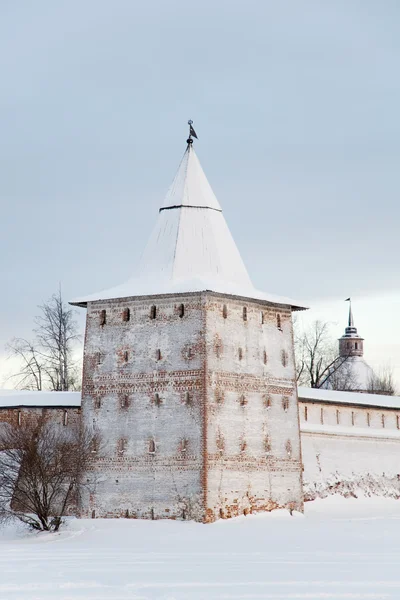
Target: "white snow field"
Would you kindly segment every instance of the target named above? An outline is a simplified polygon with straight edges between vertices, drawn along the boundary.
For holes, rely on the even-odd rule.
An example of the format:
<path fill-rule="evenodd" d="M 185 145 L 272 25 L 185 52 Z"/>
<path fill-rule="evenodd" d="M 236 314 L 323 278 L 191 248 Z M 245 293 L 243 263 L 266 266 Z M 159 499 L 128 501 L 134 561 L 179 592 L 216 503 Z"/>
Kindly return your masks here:
<path fill-rule="evenodd" d="M 73 520 L 58 534 L 43 534 L 29 533 L 16 526 L 0 529 L 0 600 L 143 600 L 147 599 L 176 600 L 324 599 L 400 599 L 400 501 L 388 499 L 348 499 L 332 497 L 306 504 L 305 516 L 278 511 L 269 515 L 250 516 L 204 525 L 189 522 L 118 520 Z"/>

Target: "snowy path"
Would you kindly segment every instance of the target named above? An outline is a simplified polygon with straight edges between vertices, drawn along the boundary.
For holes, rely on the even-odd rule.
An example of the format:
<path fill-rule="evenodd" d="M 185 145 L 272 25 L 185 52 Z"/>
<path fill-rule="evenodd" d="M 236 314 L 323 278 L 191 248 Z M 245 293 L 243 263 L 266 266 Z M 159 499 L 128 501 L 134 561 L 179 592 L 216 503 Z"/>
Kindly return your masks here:
<path fill-rule="evenodd" d="M 0 538 L 0 600 L 137 600 L 141 599 L 184 600 L 315 599 L 400 599 L 400 502 L 386 500 L 340 501 L 328 500 L 307 505 L 306 517 L 290 517 L 285 513 L 236 519 L 206 526 L 191 523 L 112 520 L 74 521 L 59 535 L 18 535 L 13 531 L 5 531 Z"/>

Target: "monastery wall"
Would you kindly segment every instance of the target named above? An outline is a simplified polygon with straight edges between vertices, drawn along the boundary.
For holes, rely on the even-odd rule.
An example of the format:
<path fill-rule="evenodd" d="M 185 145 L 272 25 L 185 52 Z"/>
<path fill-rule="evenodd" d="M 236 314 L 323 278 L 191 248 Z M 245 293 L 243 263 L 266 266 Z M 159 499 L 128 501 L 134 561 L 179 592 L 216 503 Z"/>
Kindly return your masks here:
<path fill-rule="evenodd" d="M 207 518 L 228 517 L 259 510 L 269 510 L 284 505 L 302 510 L 301 462 L 296 386 L 294 379 L 294 363 L 291 316 L 290 311 L 253 301 L 226 298 L 209 295 L 207 305 L 207 444 L 208 462 L 207 485 Z"/>
<path fill-rule="evenodd" d="M 203 488 L 202 483 L 203 463 L 202 459 L 204 380 L 204 329 L 201 294 L 194 294 L 172 299 L 168 297 L 159 297 L 90 303 L 88 307 L 84 360 L 82 408 L 84 423 L 99 432 L 102 441 L 94 457 L 92 470 L 89 476 L 92 487 L 90 496 L 84 499 L 82 510 L 84 515 L 101 516 L 128 516 L 146 518 L 185 518 L 202 519 Z"/>
<path fill-rule="evenodd" d="M 304 490 L 306 499 L 312 499 L 316 497 L 338 492 L 346 495 L 371 494 L 400 496 L 400 407 L 362 406 L 361 402 L 372 395 L 358 394 L 360 404 L 347 405 L 339 402 L 314 401 L 299 400 L 302 452 L 304 468 Z M 341 394 L 346 398 L 346 393 L 334 392 L 339 399 Z"/>
<path fill-rule="evenodd" d="M 0 428 L 5 424 L 15 427 L 26 427 L 38 419 L 43 416 L 56 424 L 68 427 L 79 423 L 80 418 L 80 408 L 76 407 L 58 407 L 26 406 L 0 406 Z"/>

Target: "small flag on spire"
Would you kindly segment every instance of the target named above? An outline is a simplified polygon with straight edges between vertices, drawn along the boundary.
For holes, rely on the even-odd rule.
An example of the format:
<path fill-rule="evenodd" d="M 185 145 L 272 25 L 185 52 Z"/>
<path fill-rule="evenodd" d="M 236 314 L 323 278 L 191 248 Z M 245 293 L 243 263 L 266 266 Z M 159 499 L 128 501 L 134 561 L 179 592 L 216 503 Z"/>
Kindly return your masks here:
<path fill-rule="evenodd" d="M 346 301 L 351 301 L 351 298 L 350 297 L 345 300 Z"/>
<path fill-rule="evenodd" d="M 188 121 L 189 127 L 189 138 L 193 137 L 197 139 L 198 139 L 198 137 L 193 127 L 192 128 L 193 121 L 191 120 Z"/>

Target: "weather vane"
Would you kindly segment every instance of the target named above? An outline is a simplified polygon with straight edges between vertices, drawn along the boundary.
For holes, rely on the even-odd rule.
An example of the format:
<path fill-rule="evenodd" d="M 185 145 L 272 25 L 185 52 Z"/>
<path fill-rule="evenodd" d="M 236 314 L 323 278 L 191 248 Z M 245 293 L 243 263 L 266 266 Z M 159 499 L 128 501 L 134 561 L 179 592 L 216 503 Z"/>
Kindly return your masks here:
<path fill-rule="evenodd" d="M 191 138 L 195 138 L 198 139 L 198 137 L 193 127 L 192 128 L 193 122 L 190 118 L 188 121 L 189 129 L 189 136 L 187 140 L 187 142 L 189 145 L 193 144 L 193 139 Z"/>

